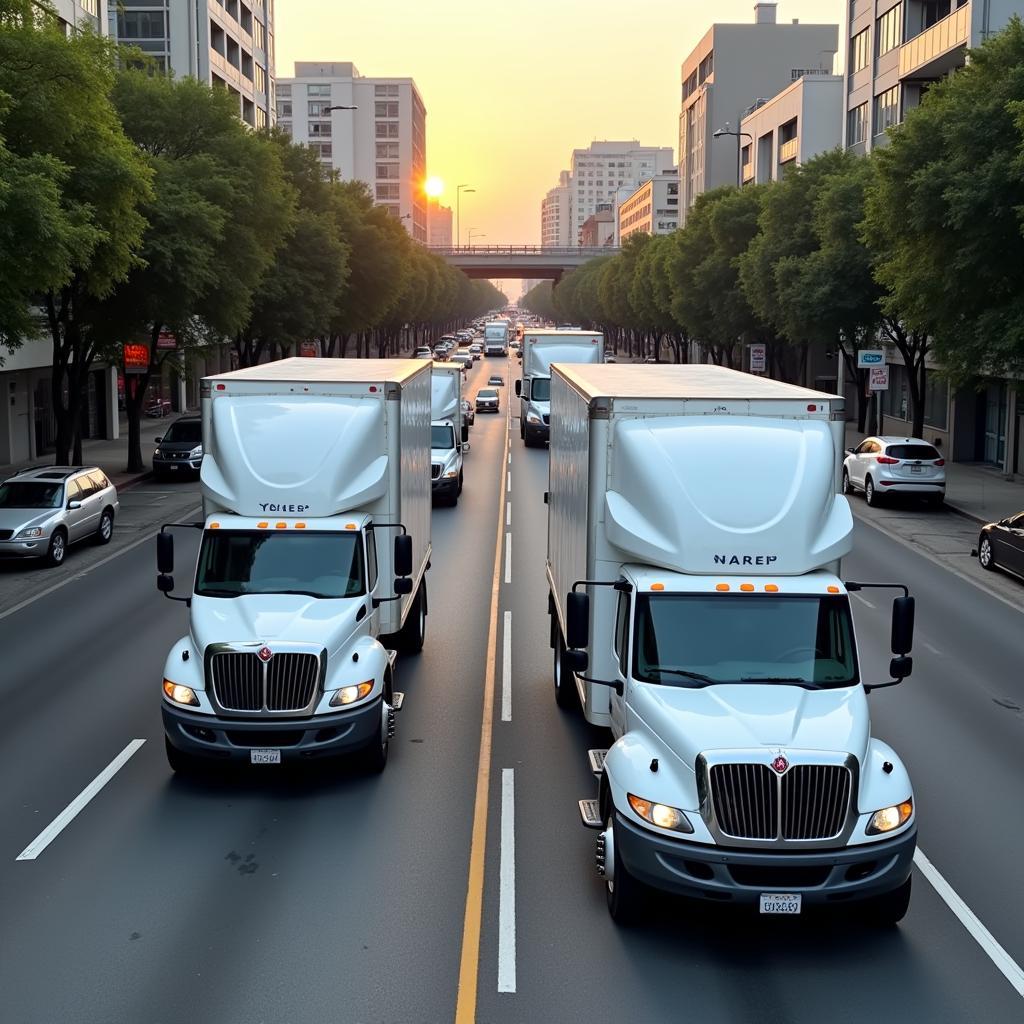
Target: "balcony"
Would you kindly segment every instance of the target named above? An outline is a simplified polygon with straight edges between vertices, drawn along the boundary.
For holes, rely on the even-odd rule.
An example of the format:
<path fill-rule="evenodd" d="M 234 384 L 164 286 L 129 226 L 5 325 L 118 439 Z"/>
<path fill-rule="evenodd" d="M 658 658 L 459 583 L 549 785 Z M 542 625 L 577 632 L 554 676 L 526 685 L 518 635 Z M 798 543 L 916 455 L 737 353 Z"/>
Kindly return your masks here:
<path fill-rule="evenodd" d="M 797 136 L 780 144 L 779 148 L 778 159 L 780 165 L 795 160 L 798 155 L 799 141 Z"/>
<path fill-rule="evenodd" d="M 938 78 L 964 63 L 964 50 L 969 42 L 971 31 L 971 4 L 967 3 L 901 46 L 899 54 L 899 79 L 931 79 Z"/>

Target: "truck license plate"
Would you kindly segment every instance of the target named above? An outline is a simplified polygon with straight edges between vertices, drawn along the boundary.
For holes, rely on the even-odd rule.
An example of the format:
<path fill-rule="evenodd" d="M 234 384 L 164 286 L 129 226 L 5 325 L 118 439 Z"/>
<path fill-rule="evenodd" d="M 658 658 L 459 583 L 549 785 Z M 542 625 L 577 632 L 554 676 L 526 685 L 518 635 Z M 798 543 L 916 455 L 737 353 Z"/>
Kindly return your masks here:
<path fill-rule="evenodd" d="M 254 749 L 250 750 L 250 760 L 251 764 L 281 764 L 281 749 Z"/>
<path fill-rule="evenodd" d="M 801 913 L 802 894 L 761 893 L 760 898 L 760 914 L 779 914 L 784 915 Z"/>

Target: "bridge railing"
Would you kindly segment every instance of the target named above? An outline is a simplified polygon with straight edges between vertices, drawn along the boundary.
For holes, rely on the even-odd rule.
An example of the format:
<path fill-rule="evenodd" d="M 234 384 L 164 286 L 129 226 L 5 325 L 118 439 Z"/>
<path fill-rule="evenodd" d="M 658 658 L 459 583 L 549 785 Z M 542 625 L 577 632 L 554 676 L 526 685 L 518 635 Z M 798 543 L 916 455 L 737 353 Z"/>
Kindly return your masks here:
<path fill-rule="evenodd" d="M 604 246 L 596 247 L 553 247 L 533 245 L 476 245 L 472 246 L 428 246 L 429 251 L 443 257 L 456 256 L 540 256 L 545 257 L 587 259 L 605 255 L 614 255 L 620 251 L 617 247 Z"/>

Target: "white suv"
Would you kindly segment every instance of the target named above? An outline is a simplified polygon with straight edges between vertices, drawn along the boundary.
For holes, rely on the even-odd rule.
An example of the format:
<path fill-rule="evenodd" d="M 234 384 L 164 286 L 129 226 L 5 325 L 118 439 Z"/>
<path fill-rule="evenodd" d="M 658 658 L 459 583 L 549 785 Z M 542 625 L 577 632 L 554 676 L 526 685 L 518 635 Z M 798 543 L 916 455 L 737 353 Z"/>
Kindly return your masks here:
<path fill-rule="evenodd" d="M 867 438 L 854 448 L 850 448 L 844 462 L 842 482 L 843 493 L 848 495 L 857 490 L 862 490 L 869 505 L 876 506 L 884 495 L 896 493 L 920 495 L 930 504 L 940 505 L 944 499 L 946 482 L 943 457 L 934 446 L 921 439 L 890 436 L 875 436 Z"/>

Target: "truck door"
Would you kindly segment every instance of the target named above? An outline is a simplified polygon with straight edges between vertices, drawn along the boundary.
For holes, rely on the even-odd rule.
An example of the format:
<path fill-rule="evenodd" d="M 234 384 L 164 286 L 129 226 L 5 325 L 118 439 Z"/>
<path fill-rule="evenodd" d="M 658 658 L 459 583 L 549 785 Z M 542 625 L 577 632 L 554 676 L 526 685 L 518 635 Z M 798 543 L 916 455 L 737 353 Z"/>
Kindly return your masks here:
<path fill-rule="evenodd" d="M 615 663 L 618 680 L 623 684 L 624 694 L 629 678 L 630 594 L 620 593 L 618 598 L 614 636 Z M 611 729 L 616 739 L 623 735 L 626 730 L 625 709 L 625 698 L 612 690 L 610 698 Z"/>

